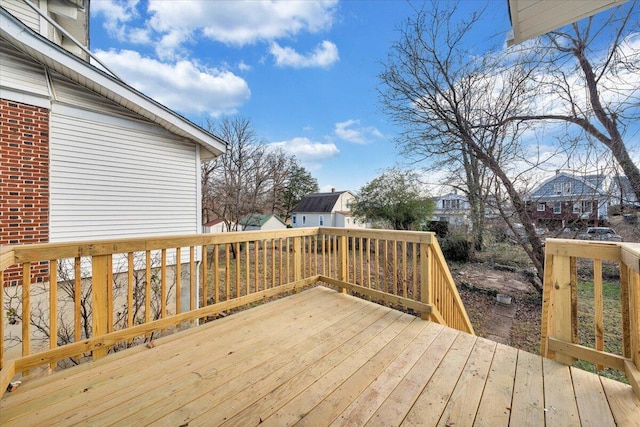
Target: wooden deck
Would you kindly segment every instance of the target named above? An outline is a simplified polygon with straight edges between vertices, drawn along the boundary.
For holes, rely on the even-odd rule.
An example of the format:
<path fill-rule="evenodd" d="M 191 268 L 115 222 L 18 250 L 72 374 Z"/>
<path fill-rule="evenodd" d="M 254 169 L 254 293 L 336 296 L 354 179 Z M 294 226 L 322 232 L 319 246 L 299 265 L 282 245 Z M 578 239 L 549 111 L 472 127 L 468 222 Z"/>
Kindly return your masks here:
<path fill-rule="evenodd" d="M 25 427 L 32 425 L 165 425 L 169 426 L 258 425 L 326 425 L 517 426 L 640 425 L 640 405 L 629 386 L 545 359 L 322 287 L 317 287 L 156 341 L 153 349 L 141 346 L 43 378 L 27 381 L 14 392 L 5 394 L 0 403 L 0 424 Z"/>

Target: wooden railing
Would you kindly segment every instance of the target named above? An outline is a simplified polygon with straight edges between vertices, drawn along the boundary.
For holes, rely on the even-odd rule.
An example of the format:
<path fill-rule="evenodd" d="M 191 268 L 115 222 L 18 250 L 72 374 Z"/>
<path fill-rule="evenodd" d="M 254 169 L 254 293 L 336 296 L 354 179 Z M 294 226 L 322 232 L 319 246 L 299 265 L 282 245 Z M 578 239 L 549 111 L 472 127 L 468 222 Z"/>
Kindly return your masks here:
<path fill-rule="evenodd" d="M 304 228 L 273 231 L 222 233 L 85 242 L 15 246 L 0 249 L 0 279 L 6 270 L 19 268 L 22 273 L 20 286 L 5 287 L 0 294 L 0 355 L 0 390 L 4 391 L 16 373 L 26 374 L 33 368 L 61 363 L 78 363 L 87 358 L 97 359 L 112 351 L 150 340 L 158 333 L 207 320 L 265 299 L 321 282 L 375 301 L 412 310 L 425 318 L 471 333 L 473 330 L 435 236 L 431 233 L 325 228 Z M 35 284 L 35 268 L 41 274 L 43 262 L 48 264 L 48 281 Z"/>
<path fill-rule="evenodd" d="M 577 360 L 583 360 L 594 364 L 600 369 L 607 367 L 623 372 L 640 399 L 640 243 L 623 243 L 593 242 L 558 239 L 546 239 L 546 245 L 542 321 L 541 354 L 567 364 L 572 364 Z M 603 265 L 617 273 L 609 276 L 619 276 L 620 311 L 619 328 L 622 332 L 622 342 L 620 354 L 605 351 L 605 311 L 603 303 Z M 593 328 L 593 342 L 579 342 L 580 332 L 579 328 L 580 322 L 578 308 L 578 284 L 593 286 Z M 589 278 L 583 278 L 588 274 Z"/>

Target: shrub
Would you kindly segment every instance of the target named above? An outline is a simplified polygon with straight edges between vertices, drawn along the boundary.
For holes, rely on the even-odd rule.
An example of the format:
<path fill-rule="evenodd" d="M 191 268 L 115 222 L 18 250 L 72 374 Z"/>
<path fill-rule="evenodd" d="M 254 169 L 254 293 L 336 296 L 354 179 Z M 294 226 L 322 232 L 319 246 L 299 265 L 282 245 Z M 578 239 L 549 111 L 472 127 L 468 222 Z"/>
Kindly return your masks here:
<path fill-rule="evenodd" d="M 442 241 L 441 245 L 444 256 L 447 261 L 468 262 L 473 259 L 473 244 L 466 237 L 458 235 L 450 235 Z"/>

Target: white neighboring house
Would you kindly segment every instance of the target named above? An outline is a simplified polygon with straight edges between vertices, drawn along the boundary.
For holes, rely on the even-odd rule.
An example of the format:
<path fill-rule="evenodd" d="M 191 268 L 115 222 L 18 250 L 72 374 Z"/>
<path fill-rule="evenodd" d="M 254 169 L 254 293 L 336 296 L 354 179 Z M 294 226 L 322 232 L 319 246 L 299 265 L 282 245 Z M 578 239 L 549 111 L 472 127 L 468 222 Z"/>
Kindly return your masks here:
<path fill-rule="evenodd" d="M 88 1 L 39 0 L 37 11 L 21 0 L 0 0 L 0 151 L 5 160 L 0 161 L 0 229 L 0 244 L 21 244 L 195 233 L 201 233 L 200 163 L 224 153 L 225 142 L 171 110 L 131 87 L 117 77 L 88 62 Z M 34 270 L 34 278 L 41 282 L 46 275 L 45 266 L 41 275 Z"/>
<path fill-rule="evenodd" d="M 313 193 L 304 197 L 292 212 L 292 228 L 309 227 L 332 227 L 355 228 L 367 228 L 367 224 L 354 218 L 351 213 L 351 204 L 355 199 L 355 195 L 349 191 L 336 191 L 333 188 L 331 193 Z"/>
<path fill-rule="evenodd" d="M 235 223 L 231 223 L 229 227 L 225 221 L 221 219 L 216 219 L 203 224 L 203 233 L 216 233 L 234 231 Z"/>
<path fill-rule="evenodd" d="M 239 222 L 242 231 L 271 230 L 286 229 L 287 227 L 285 223 L 276 216 L 272 214 L 267 214 L 253 213 L 255 214 L 250 214 L 241 218 Z"/>
<path fill-rule="evenodd" d="M 434 210 L 432 216 L 432 221 L 437 221 L 446 222 L 453 226 L 463 226 L 470 225 L 470 215 L 469 217 L 470 207 L 469 202 L 465 196 L 453 192 L 441 196 L 432 198 L 435 204 Z"/>

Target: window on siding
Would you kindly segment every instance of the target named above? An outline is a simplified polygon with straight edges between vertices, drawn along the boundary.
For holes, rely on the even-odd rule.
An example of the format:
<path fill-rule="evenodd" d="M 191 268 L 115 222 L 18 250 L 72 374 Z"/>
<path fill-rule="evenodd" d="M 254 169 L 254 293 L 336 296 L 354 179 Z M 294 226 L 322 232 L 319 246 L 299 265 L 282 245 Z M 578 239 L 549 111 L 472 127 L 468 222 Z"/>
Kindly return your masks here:
<path fill-rule="evenodd" d="M 593 204 L 592 201 L 582 201 L 581 204 L 582 213 L 591 213 L 593 208 Z"/>
<path fill-rule="evenodd" d="M 443 209 L 460 209 L 460 201 L 459 199 L 455 199 L 453 200 L 442 200 L 442 205 Z"/>
<path fill-rule="evenodd" d="M 553 212 L 555 214 L 560 214 L 562 211 L 562 203 L 560 202 L 556 202 L 554 203 Z"/>
<path fill-rule="evenodd" d="M 324 225 L 324 217 L 325 216 L 321 215 L 319 217 L 319 225 L 322 226 Z"/>
<path fill-rule="evenodd" d="M 296 217 L 295 214 L 292 218 L 292 224 L 296 224 Z"/>
<path fill-rule="evenodd" d="M 571 194 L 571 182 L 564 182 L 560 183 L 554 183 L 553 187 L 554 189 L 554 193 L 560 195 L 560 194 L 567 195 Z"/>
<path fill-rule="evenodd" d="M 580 214 L 581 212 L 581 203 L 580 203 L 577 202 L 573 204 L 573 213 L 576 214 Z"/>
<path fill-rule="evenodd" d="M 546 211 L 546 203 L 538 203 L 537 206 L 537 211 L 542 212 Z"/>
<path fill-rule="evenodd" d="M 302 225 L 305 225 L 306 223 L 306 217 L 304 214 L 302 217 Z"/>

